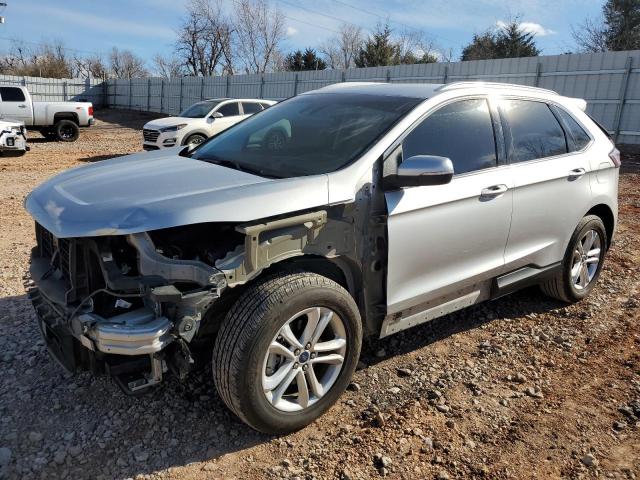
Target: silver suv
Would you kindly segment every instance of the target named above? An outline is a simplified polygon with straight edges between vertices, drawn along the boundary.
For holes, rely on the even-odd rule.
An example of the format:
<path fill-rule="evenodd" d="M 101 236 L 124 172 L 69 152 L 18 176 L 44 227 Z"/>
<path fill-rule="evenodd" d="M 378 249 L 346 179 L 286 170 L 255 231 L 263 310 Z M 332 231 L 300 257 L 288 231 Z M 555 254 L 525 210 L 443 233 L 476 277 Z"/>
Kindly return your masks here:
<path fill-rule="evenodd" d="M 225 404 L 251 427 L 268 433 L 290 432 L 307 425 L 329 408 L 348 385 L 357 363 L 364 335 L 384 337 L 468 306 L 538 283 L 547 294 L 566 302 L 581 301 L 594 287 L 616 226 L 619 153 L 605 133 L 585 113 L 585 102 L 544 90 L 514 85 L 471 83 L 436 85 L 348 83 L 335 85 L 289 99 L 255 115 L 199 145 L 133 155 L 67 171 L 42 184 L 26 198 L 26 207 L 36 221 L 37 246 L 33 250 L 31 273 L 35 285 L 30 291 L 42 333 L 53 357 L 68 370 L 110 374 L 127 394 L 146 391 L 169 374 L 185 379 L 194 368 L 211 361 L 215 384 Z M 277 131 L 281 142 L 269 142 Z"/>

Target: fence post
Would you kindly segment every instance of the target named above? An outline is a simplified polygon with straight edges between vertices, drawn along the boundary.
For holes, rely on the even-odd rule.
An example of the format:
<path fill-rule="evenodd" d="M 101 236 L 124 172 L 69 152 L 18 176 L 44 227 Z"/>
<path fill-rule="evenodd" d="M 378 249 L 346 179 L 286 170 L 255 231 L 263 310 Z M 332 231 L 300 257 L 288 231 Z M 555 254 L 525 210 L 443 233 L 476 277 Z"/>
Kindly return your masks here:
<path fill-rule="evenodd" d="M 389 69 L 387 69 L 386 76 L 386 82 L 389 83 L 391 82 L 391 73 Z"/>
<path fill-rule="evenodd" d="M 341 80 L 342 82 L 346 82 L 346 72 L 344 69 L 341 73 Z"/>
<path fill-rule="evenodd" d="M 128 107 L 130 111 L 132 108 L 133 97 L 132 90 L 132 80 L 130 77 L 129 82 L 129 92 Z"/>
<path fill-rule="evenodd" d="M 22 86 L 25 86 L 25 88 L 27 84 L 26 77 L 27 76 L 23 76 L 22 79 Z"/>
<path fill-rule="evenodd" d="M 265 98 L 263 97 L 264 91 L 264 82 L 265 84 L 264 74 L 262 74 L 261 77 L 260 85 L 260 89 L 259 98 Z"/>
<path fill-rule="evenodd" d="M 620 92 L 619 97 L 619 101 L 614 122 L 614 142 L 617 143 L 618 138 L 619 134 L 622 115 L 624 109 L 625 103 L 628 87 L 629 79 L 631 74 L 633 58 L 632 57 L 628 57 L 626 62 L 624 75 L 622 80 Z"/>
<path fill-rule="evenodd" d="M 539 86 L 539 82 L 541 74 L 541 66 L 542 68 L 541 62 L 537 62 L 536 67 L 534 82 L 534 86 L 537 87 Z"/>
<path fill-rule="evenodd" d="M 148 79 L 147 88 L 147 111 L 150 111 L 150 106 L 151 88 L 151 79 Z"/>
<path fill-rule="evenodd" d="M 68 92 L 67 87 L 67 81 L 64 81 L 63 84 L 63 95 L 64 101 L 67 101 L 68 99 L 67 94 Z"/>
<path fill-rule="evenodd" d="M 445 65 L 444 67 L 443 80 L 443 84 L 446 84 L 448 79 L 448 65 Z"/>
<path fill-rule="evenodd" d="M 180 86 L 179 105 L 179 112 L 182 112 L 183 108 L 183 77 L 180 77 Z"/>
<path fill-rule="evenodd" d="M 164 103 L 164 79 L 162 79 L 161 82 L 160 102 L 160 113 L 163 113 Z"/>
<path fill-rule="evenodd" d="M 102 83 L 103 101 L 103 105 L 104 107 L 108 107 L 110 106 L 108 92 L 109 84 L 108 86 L 108 82 L 105 78 Z"/>
<path fill-rule="evenodd" d="M 204 100 L 204 93 L 205 77 L 203 76 L 201 80 L 200 93 L 200 99 L 203 100 Z"/>
<path fill-rule="evenodd" d="M 294 79 L 294 92 L 293 96 L 295 96 L 297 95 L 298 87 L 298 75 L 296 72 Z"/>

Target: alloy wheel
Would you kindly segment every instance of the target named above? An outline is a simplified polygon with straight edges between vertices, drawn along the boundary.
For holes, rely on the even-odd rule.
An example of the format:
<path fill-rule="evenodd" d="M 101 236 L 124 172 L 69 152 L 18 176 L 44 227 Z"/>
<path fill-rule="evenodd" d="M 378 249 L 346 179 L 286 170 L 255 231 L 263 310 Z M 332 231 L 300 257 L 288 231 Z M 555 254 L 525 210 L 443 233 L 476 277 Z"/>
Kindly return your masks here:
<path fill-rule="evenodd" d="M 583 290 L 590 284 L 597 272 L 601 257 L 602 241 L 598 232 L 592 229 L 587 231 L 578 242 L 574 251 L 571 272 L 571 279 L 576 290 Z"/>

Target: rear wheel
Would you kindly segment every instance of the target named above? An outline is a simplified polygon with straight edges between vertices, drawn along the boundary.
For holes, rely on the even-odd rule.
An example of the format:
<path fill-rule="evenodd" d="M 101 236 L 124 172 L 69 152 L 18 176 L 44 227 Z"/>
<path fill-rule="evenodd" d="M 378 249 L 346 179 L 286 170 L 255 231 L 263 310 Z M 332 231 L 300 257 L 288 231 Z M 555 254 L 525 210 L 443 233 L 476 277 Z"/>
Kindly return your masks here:
<path fill-rule="evenodd" d="M 76 141 L 79 137 L 79 129 L 78 125 L 74 122 L 70 120 L 60 120 L 55 124 L 54 129 L 55 135 L 57 140 L 65 142 L 72 142 Z"/>
<path fill-rule="evenodd" d="M 286 141 L 286 135 L 281 129 L 275 129 L 268 132 L 265 137 L 265 145 L 268 150 L 273 151 L 277 151 L 281 150 L 285 147 Z"/>
<path fill-rule="evenodd" d="M 265 278 L 244 292 L 225 318 L 216 339 L 213 356 L 214 380 L 220 395 L 229 408 L 251 427 L 266 433 L 284 433 L 297 430 L 311 423 L 329 408 L 346 388 L 355 369 L 360 351 L 362 336 L 361 320 L 355 302 L 346 290 L 328 278 L 313 273 L 281 273 Z"/>
<path fill-rule="evenodd" d="M 606 230 L 602 221 L 598 216 L 590 215 L 582 219 L 575 231 L 569 243 L 563 262 L 561 271 L 553 278 L 541 286 L 544 293 L 559 300 L 571 303 L 579 301 L 587 296 L 594 287 L 601 271 L 607 246 L 607 239 Z"/>

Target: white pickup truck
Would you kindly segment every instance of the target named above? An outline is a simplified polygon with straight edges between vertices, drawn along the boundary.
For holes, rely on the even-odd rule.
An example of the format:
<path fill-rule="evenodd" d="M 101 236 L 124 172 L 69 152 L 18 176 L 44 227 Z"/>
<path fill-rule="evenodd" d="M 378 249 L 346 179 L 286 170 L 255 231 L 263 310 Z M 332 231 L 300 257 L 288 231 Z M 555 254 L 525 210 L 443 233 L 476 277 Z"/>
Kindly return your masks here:
<path fill-rule="evenodd" d="M 79 138 L 79 127 L 86 127 L 94 124 L 93 111 L 93 105 L 89 102 L 34 102 L 26 87 L 18 86 L 0 85 L 0 120 L 16 120 L 22 122 L 32 130 L 38 130 L 47 138 L 68 142 L 73 142 Z"/>

